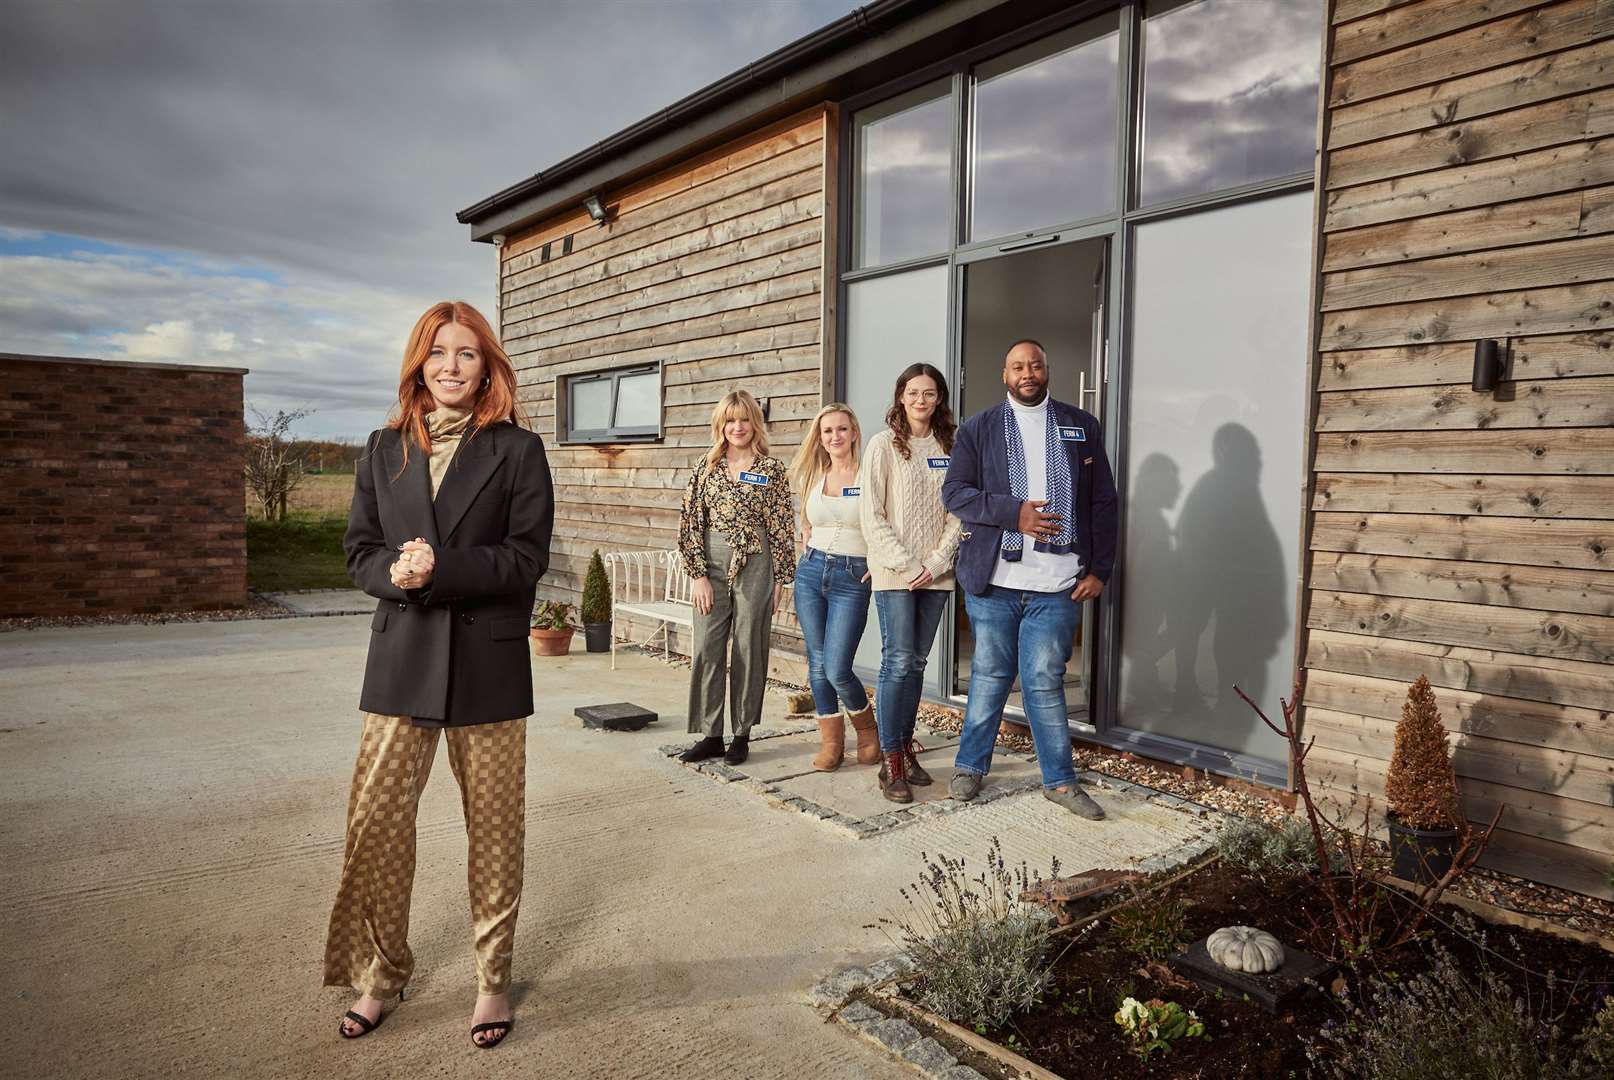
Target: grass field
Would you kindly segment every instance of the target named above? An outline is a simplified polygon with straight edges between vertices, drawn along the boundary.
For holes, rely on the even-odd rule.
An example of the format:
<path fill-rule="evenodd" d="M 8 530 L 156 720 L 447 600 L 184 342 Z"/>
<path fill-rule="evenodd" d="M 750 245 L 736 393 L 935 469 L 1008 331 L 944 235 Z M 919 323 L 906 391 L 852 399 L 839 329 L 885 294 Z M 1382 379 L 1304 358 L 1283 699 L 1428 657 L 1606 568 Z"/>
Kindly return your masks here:
<path fill-rule="evenodd" d="M 261 591 L 283 591 L 353 587 L 347 575 L 341 543 L 347 517 L 316 514 L 304 511 L 294 513 L 287 522 L 268 522 L 255 518 L 247 520 L 248 571 L 249 587 Z"/>
<path fill-rule="evenodd" d="M 303 513 L 346 517 L 350 509 L 354 480 L 353 473 L 312 475 L 305 477 L 293 492 L 288 502 L 288 509 L 292 514 Z M 259 507 L 249 491 L 244 488 L 245 503 L 249 519 L 259 515 Z"/>

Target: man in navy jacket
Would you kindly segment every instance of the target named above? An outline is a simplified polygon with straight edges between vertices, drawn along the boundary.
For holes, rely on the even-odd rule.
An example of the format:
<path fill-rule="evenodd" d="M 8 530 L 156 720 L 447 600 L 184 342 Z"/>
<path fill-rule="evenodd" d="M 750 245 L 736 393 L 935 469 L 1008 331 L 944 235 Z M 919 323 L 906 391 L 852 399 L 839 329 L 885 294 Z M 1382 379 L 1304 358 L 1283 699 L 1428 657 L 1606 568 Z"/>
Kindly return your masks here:
<path fill-rule="evenodd" d="M 1022 339 L 1009 348 L 1002 371 L 1008 399 L 970 418 L 957 433 L 942 493 L 945 508 L 963 521 L 965 531 L 955 567 L 972 625 L 973 645 L 968 703 L 950 791 L 954 798 L 965 802 L 979 795 L 1004 707 L 1017 673 L 1048 799 L 1081 816 L 1099 820 L 1104 812 L 1076 783 L 1063 682 L 1084 601 L 1098 597 L 1112 573 L 1116 557 L 1118 500 L 1097 421 L 1091 414 L 1049 396 L 1046 352 L 1038 342 Z"/>

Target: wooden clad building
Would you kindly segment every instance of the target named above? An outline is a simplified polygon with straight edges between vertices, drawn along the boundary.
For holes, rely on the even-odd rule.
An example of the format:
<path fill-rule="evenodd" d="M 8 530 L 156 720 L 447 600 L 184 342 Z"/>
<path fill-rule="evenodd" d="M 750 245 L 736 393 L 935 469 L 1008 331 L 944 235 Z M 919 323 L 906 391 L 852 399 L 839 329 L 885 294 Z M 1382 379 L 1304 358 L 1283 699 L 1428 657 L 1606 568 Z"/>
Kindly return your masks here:
<path fill-rule="evenodd" d="M 1499 869 L 1607 897 L 1614 842 L 1614 0 L 880 0 L 459 214 L 477 240 L 498 245 L 501 334 L 522 375 L 523 401 L 551 447 L 560 497 L 550 594 L 575 597 L 591 550 L 673 547 L 682 482 L 708 442 L 711 405 L 736 385 L 766 400 L 775 452 L 788 456 L 822 401 L 850 401 L 868 433 L 878 429 L 896 371 L 921 358 L 946 371 L 961 418 L 997 400 L 1003 347 L 1026 335 L 1048 344 L 1055 393 L 1101 418 L 1125 508 L 1121 568 L 1082 625 L 1072 732 L 1094 742 L 1281 787 L 1289 781 L 1282 751 L 1230 692 L 1234 683 L 1272 704 L 1302 672 L 1314 767 L 1343 797 L 1379 795 L 1406 684 L 1424 673 L 1437 688 L 1471 817 L 1509 807 L 1487 860 Z M 959 603 L 926 672 L 928 696 L 958 703 L 967 691 L 971 637 Z M 787 610 L 776 621 L 777 667 L 800 672 L 800 637 Z M 1502 366 L 1494 389 L 1474 390 L 1476 346 L 1493 341 Z M 858 659 L 872 678 L 879 638 L 872 620 Z"/>

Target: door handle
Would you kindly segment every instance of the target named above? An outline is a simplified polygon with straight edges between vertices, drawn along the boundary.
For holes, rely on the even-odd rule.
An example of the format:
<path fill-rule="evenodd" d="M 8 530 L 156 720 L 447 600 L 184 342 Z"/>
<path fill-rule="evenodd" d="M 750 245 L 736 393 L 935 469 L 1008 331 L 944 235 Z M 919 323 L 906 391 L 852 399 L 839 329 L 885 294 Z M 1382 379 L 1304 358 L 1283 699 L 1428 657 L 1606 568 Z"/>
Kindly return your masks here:
<path fill-rule="evenodd" d="M 1101 391 L 1099 386 L 1088 388 L 1086 384 L 1087 377 L 1087 373 L 1084 369 L 1079 375 L 1079 385 L 1078 406 L 1082 406 L 1083 401 L 1086 395 L 1093 395 L 1096 402 Z"/>

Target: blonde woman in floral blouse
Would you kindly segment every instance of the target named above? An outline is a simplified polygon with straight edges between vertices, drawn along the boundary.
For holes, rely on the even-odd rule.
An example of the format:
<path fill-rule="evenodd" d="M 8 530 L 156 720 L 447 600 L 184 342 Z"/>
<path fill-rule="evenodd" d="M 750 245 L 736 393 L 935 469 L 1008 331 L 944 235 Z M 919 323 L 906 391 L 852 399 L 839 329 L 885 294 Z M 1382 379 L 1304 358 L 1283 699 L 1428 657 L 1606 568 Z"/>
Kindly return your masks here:
<path fill-rule="evenodd" d="M 794 580 L 795 556 L 791 497 L 784 463 L 769 454 L 765 420 L 755 399 L 743 390 L 730 392 L 715 406 L 711 423 L 713 446 L 697 466 L 685 490 L 681 511 L 679 546 L 685 570 L 693 580 L 694 623 L 688 730 L 704 736 L 680 757 L 690 763 L 722 755 L 730 766 L 746 761 L 750 728 L 760 719 L 768 664 L 772 614 L 777 610 L 783 585 Z M 733 737 L 726 750 L 722 739 L 725 691 L 730 704 Z M 732 662 L 728 654 L 731 636 L 734 644 Z"/>

